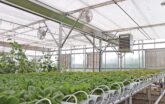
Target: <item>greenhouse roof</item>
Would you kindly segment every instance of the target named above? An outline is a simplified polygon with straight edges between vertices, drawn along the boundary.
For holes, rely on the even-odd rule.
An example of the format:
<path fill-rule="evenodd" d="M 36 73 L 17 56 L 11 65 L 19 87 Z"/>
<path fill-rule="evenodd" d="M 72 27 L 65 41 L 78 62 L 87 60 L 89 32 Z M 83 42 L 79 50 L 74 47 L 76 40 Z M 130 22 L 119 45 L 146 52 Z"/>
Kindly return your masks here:
<path fill-rule="evenodd" d="M 20 0 L 22 1 L 14 0 L 2 0 L 0 4 L 0 41 L 5 43 L 14 40 L 18 41 L 21 44 L 34 46 L 30 48 L 42 47 L 51 48 L 57 47 L 52 37 L 52 33 L 57 41 L 59 37 L 58 35 L 59 33 L 59 22 L 63 21 L 65 26 L 63 29 L 63 40 L 65 38 L 73 24 L 78 17 L 79 13 L 82 9 L 87 8 L 91 9 L 93 15 L 93 19 L 88 25 L 81 21 L 76 25 L 76 28 L 71 34 L 66 42 L 65 47 L 69 46 L 80 45 L 90 45 L 90 42 L 82 35 L 82 31 L 87 32 L 101 33 L 97 35 L 99 38 L 106 35 L 111 37 L 116 34 L 119 35 L 119 34 L 132 33 L 134 40 L 159 39 L 165 38 L 165 28 L 164 30 L 165 22 L 165 6 L 161 5 L 164 0 Z M 50 30 L 44 40 L 39 40 L 37 37 L 37 32 L 40 26 L 45 26 L 44 21 Z M 62 18 L 66 13 L 67 15 L 64 21 Z M 96 39 L 96 44 L 100 43 Z M 81 27 L 86 27 L 85 29 Z M 93 37 L 88 37 L 91 39 Z"/>

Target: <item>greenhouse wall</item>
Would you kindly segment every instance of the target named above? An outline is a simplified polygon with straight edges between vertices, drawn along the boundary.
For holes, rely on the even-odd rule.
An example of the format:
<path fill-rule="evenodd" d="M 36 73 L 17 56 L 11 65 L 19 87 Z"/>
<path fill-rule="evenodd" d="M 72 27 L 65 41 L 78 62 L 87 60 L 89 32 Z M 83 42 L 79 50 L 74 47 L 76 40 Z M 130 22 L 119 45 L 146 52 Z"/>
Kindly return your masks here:
<path fill-rule="evenodd" d="M 60 57 L 62 57 L 61 62 L 63 67 L 74 69 L 89 69 L 98 69 L 99 67 L 99 53 L 94 52 L 94 59 L 93 57 L 93 53 L 88 53 L 84 54 L 72 53 L 72 55 L 68 54 L 64 54 Z M 140 69 L 138 68 L 144 69 L 145 67 L 145 51 L 136 51 L 129 53 L 125 53 L 125 55 L 123 55 L 122 62 L 122 68 L 125 69 Z M 102 55 L 102 64 L 101 66 L 102 70 L 120 69 L 119 68 L 119 57 L 116 52 L 104 52 Z M 94 66 L 94 68 L 93 68 L 93 64 Z M 94 61 L 94 64 L 93 63 Z"/>
<path fill-rule="evenodd" d="M 164 69 L 165 67 L 165 49 L 158 49 L 154 50 L 150 49 L 152 50 L 146 50 L 146 68 L 149 69 Z"/>

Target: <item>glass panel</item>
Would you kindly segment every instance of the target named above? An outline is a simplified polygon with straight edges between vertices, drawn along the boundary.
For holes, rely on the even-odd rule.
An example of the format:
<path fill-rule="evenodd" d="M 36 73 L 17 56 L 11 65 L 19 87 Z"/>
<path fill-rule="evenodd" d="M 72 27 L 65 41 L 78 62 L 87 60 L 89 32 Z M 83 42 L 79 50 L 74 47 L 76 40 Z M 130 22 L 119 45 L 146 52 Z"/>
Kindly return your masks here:
<path fill-rule="evenodd" d="M 84 66 L 84 60 L 85 58 L 83 54 L 75 54 L 71 56 L 72 63 L 71 66 L 73 68 L 83 68 Z"/>
<path fill-rule="evenodd" d="M 144 47 L 144 49 L 149 49 L 154 48 L 154 44 L 145 44 Z"/>
<path fill-rule="evenodd" d="M 134 53 L 126 53 L 125 56 L 125 61 L 124 65 L 125 63 L 125 68 L 140 68 L 139 64 L 140 66 L 139 62 L 140 64 L 140 62 L 139 58 L 140 54 L 138 51 L 134 51 Z"/>
<path fill-rule="evenodd" d="M 111 69 L 118 68 L 118 57 L 116 53 L 112 52 L 105 52 L 107 53 L 103 53 L 103 56 L 102 63 L 103 61 L 102 65 L 103 63 L 102 67 L 107 69 Z"/>
<path fill-rule="evenodd" d="M 156 46 L 155 44 L 156 48 L 165 48 L 165 43 L 160 43 L 162 44 L 156 44 Z"/>

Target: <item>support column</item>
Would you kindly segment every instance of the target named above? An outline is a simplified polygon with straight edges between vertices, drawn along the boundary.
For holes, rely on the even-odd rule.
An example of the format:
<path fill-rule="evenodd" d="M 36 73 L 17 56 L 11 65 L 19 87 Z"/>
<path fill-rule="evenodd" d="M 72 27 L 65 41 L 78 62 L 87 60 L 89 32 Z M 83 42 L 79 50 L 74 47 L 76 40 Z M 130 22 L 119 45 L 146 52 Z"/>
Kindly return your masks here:
<path fill-rule="evenodd" d="M 61 48 L 62 40 L 62 24 L 60 24 L 59 29 L 59 38 L 58 51 L 58 71 L 61 71 L 61 54 L 62 46 Z"/>
<path fill-rule="evenodd" d="M 148 100 L 148 104 L 151 104 L 151 84 L 147 89 L 147 94 Z"/>
<path fill-rule="evenodd" d="M 141 63 L 140 58 L 140 45 L 138 45 L 138 53 L 139 65 L 139 70 L 141 67 L 140 61 Z M 138 39 L 138 44 L 140 44 L 139 40 Z"/>
<path fill-rule="evenodd" d="M 107 53 L 105 48 L 105 69 L 107 72 L 107 64 L 106 59 L 106 55 Z"/>
<path fill-rule="evenodd" d="M 127 98 L 124 102 L 124 104 L 128 104 L 128 100 Z"/>
<path fill-rule="evenodd" d="M 93 71 L 94 73 L 95 65 L 95 37 L 93 37 Z"/>
<path fill-rule="evenodd" d="M 126 61 L 125 57 L 126 53 L 124 53 L 125 55 L 123 57 L 123 65 L 124 63 L 123 68 L 126 69 Z"/>
<path fill-rule="evenodd" d="M 129 97 L 129 104 L 132 104 L 132 97 L 133 96 Z"/>
<path fill-rule="evenodd" d="M 36 53 L 36 49 L 35 52 L 35 63 L 37 63 Z M 37 64 L 35 64 L 35 70 L 37 68 Z"/>
<path fill-rule="evenodd" d="M 118 69 L 120 69 L 120 55 L 121 54 L 117 53 L 118 59 Z"/>
<path fill-rule="evenodd" d="M 99 72 L 101 72 L 102 60 L 102 40 L 100 38 L 99 43 L 99 50 L 100 48 L 99 53 Z"/>
<path fill-rule="evenodd" d="M 65 67 L 68 68 L 67 63 L 67 56 L 69 55 L 66 55 L 66 51 L 65 50 L 65 55 L 63 55 L 63 59 L 62 59 L 64 62 Z M 65 49 L 66 49 L 66 48 L 65 47 Z"/>
<path fill-rule="evenodd" d="M 83 64 L 84 70 L 86 73 L 86 46 L 83 46 L 83 58 L 84 56 Z"/>
<path fill-rule="evenodd" d="M 72 70 L 72 47 L 70 47 L 71 51 L 70 49 L 70 70 Z"/>
<path fill-rule="evenodd" d="M 124 101 L 124 104 L 132 104 L 132 96 L 130 97 Z"/>
<path fill-rule="evenodd" d="M 144 63 L 145 61 L 144 57 L 143 44 L 143 40 L 141 41 L 142 43 L 142 47 L 141 45 L 142 51 L 142 68 L 145 68 L 146 67 Z"/>
<path fill-rule="evenodd" d="M 119 56 L 119 69 L 122 69 L 122 53 L 120 51 Z"/>

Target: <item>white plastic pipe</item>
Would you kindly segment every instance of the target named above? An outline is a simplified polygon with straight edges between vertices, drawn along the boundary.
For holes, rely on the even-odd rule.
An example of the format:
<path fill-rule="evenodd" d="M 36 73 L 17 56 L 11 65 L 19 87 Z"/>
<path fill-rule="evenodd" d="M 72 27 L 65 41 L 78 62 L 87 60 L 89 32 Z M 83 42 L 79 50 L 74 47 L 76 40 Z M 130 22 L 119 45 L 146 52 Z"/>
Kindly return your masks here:
<path fill-rule="evenodd" d="M 39 100 L 34 104 L 39 104 L 40 102 L 47 101 L 50 103 L 48 104 L 53 104 L 51 102 L 48 98 L 44 98 Z"/>
<path fill-rule="evenodd" d="M 154 104 L 159 104 L 160 101 L 165 94 L 165 90 L 164 90 L 159 97 Z"/>

